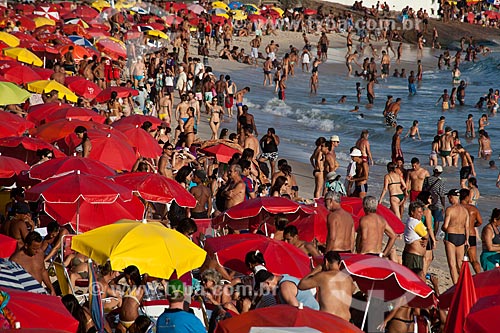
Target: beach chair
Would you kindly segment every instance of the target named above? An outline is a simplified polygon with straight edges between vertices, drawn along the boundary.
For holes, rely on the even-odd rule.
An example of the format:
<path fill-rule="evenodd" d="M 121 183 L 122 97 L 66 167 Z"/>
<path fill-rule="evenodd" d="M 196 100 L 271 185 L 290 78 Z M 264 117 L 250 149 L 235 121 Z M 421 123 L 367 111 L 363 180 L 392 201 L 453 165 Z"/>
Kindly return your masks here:
<path fill-rule="evenodd" d="M 75 296 L 81 305 L 88 299 L 89 293 L 80 295 L 75 294 L 73 287 L 70 282 L 70 278 L 66 269 L 62 263 L 56 262 L 52 262 L 56 275 L 58 281 L 62 296 L 70 294 L 76 295 Z"/>

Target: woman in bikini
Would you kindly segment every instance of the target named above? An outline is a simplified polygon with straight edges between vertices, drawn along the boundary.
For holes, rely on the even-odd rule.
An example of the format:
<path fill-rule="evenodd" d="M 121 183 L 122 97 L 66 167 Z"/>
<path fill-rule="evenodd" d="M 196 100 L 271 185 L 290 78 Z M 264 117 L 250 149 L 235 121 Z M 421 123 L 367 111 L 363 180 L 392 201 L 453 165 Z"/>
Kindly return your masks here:
<path fill-rule="evenodd" d="M 209 125 L 212 131 L 211 141 L 217 139 L 218 133 L 224 112 L 224 110 L 222 106 L 218 105 L 218 97 L 214 97 L 211 102 L 207 102 L 207 108 L 208 108 L 211 115 Z"/>
<path fill-rule="evenodd" d="M 87 133 L 87 129 L 85 127 L 81 126 L 77 126 L 74 131 L 77 137 L 81 140 L 80 144 L 75 147 L 75 152 L 78 157 L 88 157 L 92 148 L 92 145 Z"/>
<path fill-rule="evenodd" d="M 193 107 L 189 107 L 187 111 L 188 117 L 186 121 L 183 125 L 183 131 L 182 131 L 186 136 L 185 147 L 188 148 L 191 146 L 195 139 L 195 131 L 194 126 L 195 128 L 194 108 Z"/>
<path fill-rule="evenodd" d="M 139 308 L 141 305 L 142 299 L 144 295 L 144 289 L 140 286 L 144 284 L 138 268 L 132 265 L 125 268 L 123 275 L 120 275 L 117 279 L 124 276 L 128 285 L 128 289 L 122 297 L 122 304 L 119 316 L 120 322 L 117 327 L 117 331 L 124 333 L 126 333 L 135 320 L 139 315 Z"/>
<path fill-rule="evenodd" d="M 470 189 L 470 204 L 476 206 L 477 208 L 477 200 L 479 199 L 480 195 L 480 191 L 479 191 L 477 183 L 477 179 L 474 177 L 472 177 L 467 180 L 468 186 L 469 191 Z"/>
<path fill-rule="evenodd" d="M 123 113 L 123 109 L 118 99 L 118 96 L 116 91 L 111 92 L 111 96 L 110 100 L 107 102 L 108 112 L 108 116 L 113 122 L 119 119 Z"/>
<path fill-rule="evenodd" d="M 438 158 L 439 146 L 439 142 L 440 136 L 438 135 L 437 134 L 434 138 L 434 139 L 431 146 L 431 152 L 429 156 L 429 164 L 430 166 L 434 166 L 438 165 Z"/>
<path fill-rule="evenodd" d="M 418 309 L 411 308 L 405 304 L 405 298 L 401 297 L 395 306 L 393 310 L 389 313 L 383 322 L 377 327 L 381 332 L 396 333 L 414 333 L 414 316 L 417 315 Z"/>
<path fill-rule="evenodd" d="M 478 144 L 479 142 L 479 148 L 478 157 L 482 158 L 486 160 L 489 160 L 493 152 L 491 146 L 491 140 L 488 134 L 485 130 L 480 130 L 479 133 Z"/>
<path fill-rule="evenodd" d="M 406 185 L 403 179 L 396 171 L 396 164 L 390 161 L 387 165 L 387 169 L 388 173 L 384 177 L 384 187 L 382 191 L 379 200 L 380 205 L 387 191 L 389 191 L 390 199 L 390 207 L 397 217 L 401 219 L 400 206 L 403 203 L 406 196 Z"/>

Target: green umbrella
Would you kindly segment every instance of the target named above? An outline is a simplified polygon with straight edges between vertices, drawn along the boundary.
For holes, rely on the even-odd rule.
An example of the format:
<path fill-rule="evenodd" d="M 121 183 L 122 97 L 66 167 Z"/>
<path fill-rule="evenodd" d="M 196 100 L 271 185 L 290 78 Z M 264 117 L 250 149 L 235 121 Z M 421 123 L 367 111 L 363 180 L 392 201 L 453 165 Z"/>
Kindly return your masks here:
<path fill-rule="evenodd" d="M 20 88 L 16 85 L 12 83 L 8 82 L 0 82 L 0 105 L 18 104 L 22 103 L 32 95 L 26 90 Z"/>

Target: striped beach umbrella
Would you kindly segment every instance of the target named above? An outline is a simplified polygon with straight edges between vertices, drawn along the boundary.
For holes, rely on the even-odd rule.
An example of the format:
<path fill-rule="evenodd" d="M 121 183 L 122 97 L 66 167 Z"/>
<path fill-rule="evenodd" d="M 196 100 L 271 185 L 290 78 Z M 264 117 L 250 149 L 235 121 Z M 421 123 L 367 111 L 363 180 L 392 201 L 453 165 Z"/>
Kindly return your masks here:
<path fill-rule="evenodd" d="M 23 267 L 16 263 L 8 260 L 0 258 L 0 287 L 5 287 L 34 293 L 38 293 L 47 294 L 46 290 L 28 273 L 24 269 Z"/>

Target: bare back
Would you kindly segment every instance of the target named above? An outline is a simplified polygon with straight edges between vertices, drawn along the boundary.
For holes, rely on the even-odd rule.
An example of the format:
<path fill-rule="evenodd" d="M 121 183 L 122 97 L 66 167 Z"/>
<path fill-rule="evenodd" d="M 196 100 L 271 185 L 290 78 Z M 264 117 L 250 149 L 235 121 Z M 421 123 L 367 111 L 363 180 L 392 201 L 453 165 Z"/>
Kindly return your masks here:
<path fill-rule="evenodd" d="M 336 251 L 343 252 L 352 251 L 354 248 L 354 241 L 355 237 L 354 222 L 351 215 L 342 209 L 341 208 L 330 212 L 327 218 L 327 227 L 328 231 L 326 245 L 326 251 Z"/>

